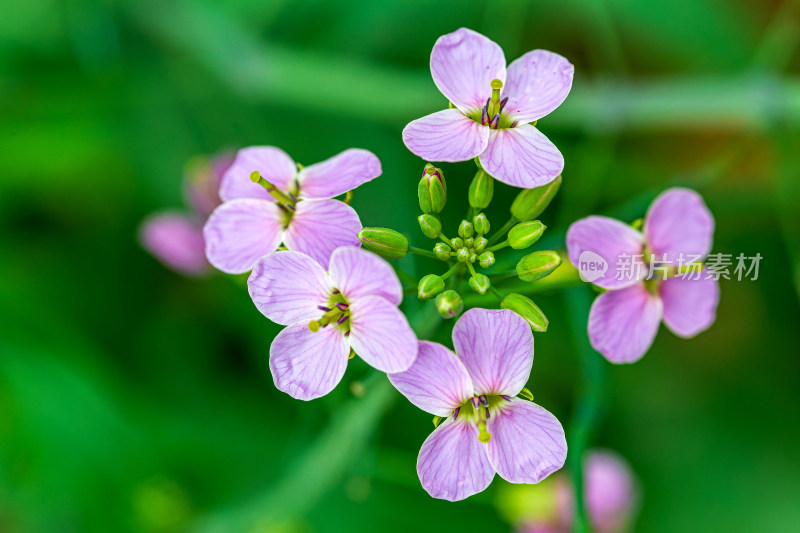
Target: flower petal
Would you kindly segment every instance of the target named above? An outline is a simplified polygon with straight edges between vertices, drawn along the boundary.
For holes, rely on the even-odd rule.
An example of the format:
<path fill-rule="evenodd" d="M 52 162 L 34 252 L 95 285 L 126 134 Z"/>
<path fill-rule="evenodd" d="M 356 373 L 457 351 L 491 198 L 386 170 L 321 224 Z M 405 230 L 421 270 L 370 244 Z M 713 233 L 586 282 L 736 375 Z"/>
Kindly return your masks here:
<path fill-rule="evenodd" d="M 490 82 L 495 79 L 506 80 L 506 61 L 501 47 L 483 35 L 466 28 L 461 28 L 456 31 L 438 38 L 433 48 L 431 56 L 431 71 L 434 82 L 441 92 L 455 105 L 465 113 L 480 109 L 492 93 Z"/>
<path fill-rule="evenodd" d="M 512 483 L 538 483 L 551 474 L 563 467 L 567 453 L 567 445 L 563 428 L 557 418 L 548 411 L 535 403 L 513 398 L 492 415 L 487 422 L 487 430 L 491 435 L 491 439 L 487 445 L 487 454 L 491 464 L 502 478 Z"/>
<path fill-rule="evenodd" d="M 420 340 L 418 355 L 413 365 L 407 371 L 388 375 L 390 381 L 410 402 L 425 411 L 438 416 L 448 417 L 457 408 L 473 396 L 473 386 L 466 368 L 454 353 L 440 344 Z"/>
<path fill-rule="evenodd" d="M 457 109 L 447 109 L 426 116 L 411 122 L 404 129 L 402 134 L 405 145 L 411 152 L 427 161 L 444 162 L 456 162 L 469 160 L 481 154 L 487 147 L 490 129 L 470 119 Z"/>
<path fill-rule="evenodd" d="M 456 352 L 468 371 L 473 383 L 475 394 L 486 394 L 514 396 L 520 392 L 529 379 L 533 360 L 534 342 L 530 327 L 524 319 L 511 310 L 491 310 L 475 308 L 463 314 L 453 329 L 453 341 Z"/>
<path fill-rule="evenodd" d="M 660 258 L 662 254 L 667 254 L 667 261 L 677 262 L 682 252 L 687 261 L 692 261 L 686 256 L 693 255 L 699 260 L 707 256 L 711 248 L 714 226 L 714 219 L 700 195 L 693 190 L 680 188 L 672 188 L 659 195 L 651 205 L 645 219 L 643 231 L 652 252 Z"/>
<path fill-rule="evenodd" d="M 402 285 L 394 270 L 389 263 L 374 253 L 355 247 L 348 246 L 336 249 L 331 256 L 329 268 L 331 279 L 335 287 L 341 291 L 347 300 L 351 302 L 359 298 L 369 296 L 380 296 L 398 306 L 402 300 Z"/>
<path fill-rule="evenodd" d="M 502 95 L 510 97 L 504 111 L 521 122 L 531 122 L 547 115 L 559 106 L 566 98 L 571 88 L 574 71 L 573 65 L 565 58 L 558 54 L 544 50 L 534 50 L 523 55 L 509 65 L 507 80 Z"/>
<path fill-rule="evenodd" d="M 463 420 L 450 418 L 437 427 L 422 445 L 417 462 L 417 472 L 422 486 L 432 497 L 452 501 L 462 500 L 470 496 L 481 492 L 488 487 L 494 476 L 494 470 L 490 464 L 483 446 L 478 439 L 478 430 L 473 424 Z"/>
<path fill-rule="evenodd" d="M 663 305 L 664 322 L 671 331 L 677 335 L 684 338 L 693 337 L 711 326 L 716 319 L 716 309 L 719 302 L 719 290 L 718 281 L 701 275 L 699 279 L 673 277 L 662 281 L 659 287 L 659 292 Z"/>
<path fill-rule="evenodd" d="M 582 279 L 608 289 L 619 289 L 636 284 L 647 275 L 642 255 L 644 243 L 643 235 L 632 227 L 612 218 L 600 216 L 590 216 L 573 223 L 568 230 L 566 240 L 570 261 L 578 269 Z"/>
<path fill-rule="evenodd" d="M 487 148 L 480 156 L 480 163 L 489 174 L 499 181 L 515 187 L 526 188 L 533 188 L 545 185 L 554 180 L 564 169 L 564 158 L 554 144 L 543 134 L 530 124 L 521 124 L 513 128 L 491 130 Z"/>
<path fill-rule="evenodd" d="M 149 217 L 143 222 L 140 232 L 140 241 L 143 247 L 166 266 L 173 270 L 189 276 L 200 276 L 209 272 L 209 265 L 205 255 L 205 244 L 201 227 L 193 220 L 183 215 L 175 213 L 163 213 Z"/>
<path fill-rule="evenodd" d="M 335 197 L 355 188 L 381 175 L 382 171 L 380 162 L 374 154 L 366 150 L 360 149 L 349 149 L 322 162 L 306 167 L 299 172 L 298 177 L 300 184 L 300 196 L 304 198 L 321 199 Z"/>
<path fill-rule="evenodd" d="M 252 300 L 260 312 L 273 322 L 284 325 L 293 324 L 300 321 L 317 318 L 324 313 L 317 307 L 327 305 L 331 291 L 329 278 L 323 268 L 307 255 L 298 252 L 280 251 L 267 255 L 256 263 L 248 280 L 248 289 Z"/>
<path fill-rule="evenodd" d="M 210 159 L 200 158 L 192 160 L 187 166 L 184 176 L 184 191 L 187 202 L 194 210 L 197 215 L 206 219 L 221 202 L 219 193 L 222 177 L 233 162 L 233 154 L 225 153 Z"/>
<path fill-rule="evenodd" d="M 276 336 L 270 348 L 270 359 L 269 363 L 275 386 L 280 390 L 297 399 L 309 400 L 326 395 L 341 381 L 347 367 L 349 348 L 346 339 L 340 330 L 332 327 L 323 328 L 316 332 L 311 332 L 308 327 L 308 321 L 302 321 L 287 327 Z"/>
<path fill-rule="evenodd" d="M 648 292 L 642 282 L 633 286 L 619 290 L 614 290 L 603 293 L 594 301 L 589 315 L 588 332 L 592 346 L 613 363 L 631 363 L 640 359 L 650 347 L 657 333 L 663 309 L 661 300 Z"/>
<path fill-rule="evenodd" d="M 373 367 L 383 372 L 390 373 L 404 372 L 410 368 L 417 356 L 418 350 L 418 341 L 405 316 L 394 304 L 379 296 L 361 297 L 350 304 L 351 317 L 350 344 L 356 354 Z"/>
<path fill-rule="evenodd" d="M 585 461 L 584 472 L 584 488 L 586 496 L 586 504 L 588 512 L 597 532 L 614 532 L 624 530 L 625 525 L 629 518 L 636 499 L 636 490 L 633 474 L 629 466 L 617 453 L 605 451 L 592 451 Z"/>
<path fill-rule="evenodd" d="M 206 254 L 210 263 L 219 270 L 231 274 L 239 274 L 249 271 L 260 258 L 276 249 L 281 241 L 283 216 L 275 203 L 254 199 L 237 199 L 223 204 L 214 211 L 206 223 L 203 231 L 206 244 Z"/>
<path fill-rule="evenodd" d="M 263 178 L 283 191 L 288 191 L 297 173 L 296 163 L 284 152 L 276 147 L 268 146 L 257 146 L 239 150 L 233 163 L 223 177 L 220 189 L 220 197 L 225 201 L 240 198 L 254 198 L 274 200 L 261 185 L 251 182 L 250 176 L 253 171 L 258 170 Z"/>
<path fill-rule="evenodd" d="M 353 208 L 339 200 L 327 199 L 325 200 L 307 200 L 298 202 L 295 213 L 284 235 L 283 241 L 289 249 L 305 253 L 322 265 L 328 265 L 332 251 L 341 246 L 360 246 L 360 242 L 357 236 L 362 227 L 357 214 Z"/>

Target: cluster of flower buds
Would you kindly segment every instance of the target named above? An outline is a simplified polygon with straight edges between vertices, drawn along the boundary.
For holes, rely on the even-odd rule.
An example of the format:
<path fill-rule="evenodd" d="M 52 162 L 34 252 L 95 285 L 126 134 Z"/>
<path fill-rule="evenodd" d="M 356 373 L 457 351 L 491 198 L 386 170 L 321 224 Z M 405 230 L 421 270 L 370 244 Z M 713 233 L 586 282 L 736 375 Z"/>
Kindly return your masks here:
<path fill-rule="evenodd" d="M 463 311 L 464 305 L 461 294 L 467 287 L 481 296 L 489 292 L 498 298 L 501 307 L 512 310 L 525 318 L 534 331 L 547 331 L 548 320 L 535 303 L 521 294 L 504 294 L 493 285 L 514 277 L 526 282 L 538 281 L 552 273 L 561 263 L 561 256 L 555 251 L 535 251 L 518 261 L 515 273 L 502 273 L 495 254 L 504 249 L 523 250 L 533 246 L 542 236 L 547 227 L 536 218 L 543 212 L 558 191 L 561 183 L 561 176 L 546 185 L 532 189 L 523 189 L 512 203 L 510 220 L 495 233 L 491 233 L 492 225 L 485 211 L 491 203 L 494 193 L 494 180 L 480 165 L 469 187 L 467 216 L 460 222 L 455 234 L 446 232 L 439 217 L 447 202 L 447 184 L 442 170 L 429 163 L 425 165 L 418 187 L 420 214 L 417 220 L 424 237 L 437 241 L 430 250 L 412 247 L 405 235 L 389 228 L 363 228 L 358 235 L 364 247 L 386 258 L 399 259 L 412 252 L 445 262 L 449 266 L 443 274 L 426 274 L 418 282 L 417 295 L 420 300 L 435 300 L 436 307 L 443 318 L 454 318 Z"/>

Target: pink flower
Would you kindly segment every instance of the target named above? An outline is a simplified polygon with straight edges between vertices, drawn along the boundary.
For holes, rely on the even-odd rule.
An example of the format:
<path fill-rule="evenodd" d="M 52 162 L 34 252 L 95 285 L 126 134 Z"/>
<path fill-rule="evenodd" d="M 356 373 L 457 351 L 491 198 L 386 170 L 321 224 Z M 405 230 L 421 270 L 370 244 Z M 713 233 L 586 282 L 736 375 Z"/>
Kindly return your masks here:
<path fill-rule="evenodd" d="M 403 131 L 403 140 L 410 151 L 428 161 L 456 162 L 468 160 L 478 156 L 482 167 L 497 180 L 516 187 L 531 188 L 549 183 L 562 172 L 564 164 L 563 155 L 532 123 L 556 109 L 565 99 L 571 88 L 574 68 L 563 56 L 543 50 L 535 50 L 527 53 L 506 67 L 505 55 L 499 45 L 482 35 L 465 27 L 437 39 L 431 55 L 431 73 L 437 88 L 456 106 L 410 122 Z"/>
<path fill-rule="evenodd" d="M 340 246 L 360 246 L 357 234 L 362 227 L 357 214 L 350 206 L 333 198 L 379 176 L 382 172 L 380 162 L 373 153 L 359 149 L 349 149 L 325 161 L 298 170 L 298 165 L 281 149 L 266 146 L 246 148 L 238 152 L 234 163 L 224 176 L 219 194 L 225 202 L 214 211 L 204 229 L 207 256 L 210 263 L 223 272 L 235 274 L 249 271 L 260 258 L 276 250 L 281 243 L 291 250 L 305 253 L 320 263 L 327 265 L 332 252 Z M 260 178 L 260 183 L 254 183 L 253 178 Z"/>
<path fill-rule="evenodd" d="M 327 394 L 342 380 L 351 349 L 370 365 L 383 372 L 400 372 L 409 368 L 417 356 L 417 340 L 405 317 L 397 307 L 402 300 L 402 287 L 391 266 L 377 255 L 355 247 L 340 247 L 331 256 L 328 272 L 309 256 L 299 252 L 283 251 L 269 254 L 256 263 L 248 281 L 249 293 L 258 310 L 272 321 L 287 326 L 273 341 L 270 351 L 270 367 L 276 387 L 297 399 L 310 400 Z"/>
<path fill-rule="evenodd" d="M 209 215 L 220 202 L 218 192 L 221 178 L 234 159 L 228 154 L 223 154 L 210 160 L 199 158 L 188 164 L 184 179 L 184 189 L 187 203 L 192 207 L 193 212 L 188 214 L 170 211 L 155 214 L 147 218 L 141 226 L 139 238 L 143 246 L 166 266 L 185 275 L 194 277 L 208 274 L 210 270 L 206 256 L 202 227 Z"/>
<path fill-rule="evenodd" d="M 520 316 L 509 310 L 475 309 L 466 312 L 454 326 L 453 340 L 457 356 L 440 344 L 420 341 L 417 360 L 408 371 L 388 376 L 395 387 L 419 408 L 445 419 L 422 444 L 416 468 L 422 485 L 432 497 L 453 501 L 461 500 L 486 489 L 496 473 L 511 483 L 537 483 L 563 466 L 567 451 L 563 427 L 553 415 L 538 405 L 515 397 L 523 388 L 529 378 L 533 360 L 533 337 L 529 326 Z"/>
<path fill-rule="evenodd" d="M 633 363 L 643 356 L 652 344 L 662 320 L 671 331 L 680 337 L 689 338 L 707 329 L 714 322 L 719 296 L 717 280 L 700 273 L 689 274 L 683 277 L 673 274 L 657 276 L 645 281 L 650 255 L 674 267 L 703 260 L 710 251 L 714 226 L 713 217 L 698 194 L 688 189 L 674 188 L 663 192 L 649 208 L 642 232 L 616 220 L 600 216 L 592 216 L 573 223 L 567 232 L 567 246 L 571 262 L 581 271 L 587 267 L 587 256 L 592 258 L 591 265 L 606 263 L 608 269 L 592 282 L 609 290 L 598 297 L 591 308 L 588 331 L 592 346 L 610 361 L 616 363 Z M 644 261 L 626 271 L 637 255 L 645 253 Z"/>
<path fill-rule="evenodd" d="M 597 533 L 617 533 L 628 530 L 638 498 L 638 492 L 633 473 L 624 459 L 614 452 L 606 450 L 591 450 L 584 460 L 584 492 L 586 511 L 593 530 Z M 553 512 L 549 509 L 538 518 L 527 517 L 518 529 L 522 533 L 568 533 L 573 530 L 574 514 L 574 487 L 566 475 L 560 474 L 554 478 L 555 484 L 547 488 L 555 493 Z M 531 507 L 538 510 L 539 502 L 531 502 Z"/>

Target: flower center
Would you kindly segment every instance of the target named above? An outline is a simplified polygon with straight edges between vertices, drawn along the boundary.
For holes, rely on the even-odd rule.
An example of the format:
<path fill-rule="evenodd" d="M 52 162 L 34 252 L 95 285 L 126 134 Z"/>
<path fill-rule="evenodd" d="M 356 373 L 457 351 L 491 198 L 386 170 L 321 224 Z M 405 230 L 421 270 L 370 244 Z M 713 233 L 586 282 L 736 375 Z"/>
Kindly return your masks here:
<path fill-rule="evenodd" d="M 493 413 L 496 414 L 499 408 L 504 404 L 510 401 L 510 397 L 503 395 L 482 395 L 473 397 L 454 411 L 454 417 L 473 423 L 477 426 L 479 432 L 478 436 L 478 440 L 483 443 L 488 443 L 491 439 L 491 435 L 487 429 L 487 422 L 491 417 Z"/>
<path fill-rule="evenodd" d="M 513 120 L 509 115 L 502 112 L 508 100 L 508 96 L 501 100 L 500 93 L 504 83 L 498 79 L 493 79 L 490 84 L 492 92 L 491 96 L 487 99 L 486 104 L 479 110 L 467 115 L 471 119 L 493 129 L 501 129 L 512 128 L 517 125 L 517 121 Z"/>
<path fill-rule="evenodd" d="M 324 313 L 318 320 L 314 320 L 309 323 L 309 330 L 316 333 L 320 328 L 324 328 L 331 324 L 338 328 L 347 336 L 350 334 L 350 319 L 351 313 L 349 307 L 349 303 L 338 289 L 333 289 L 327 306 L 318 306 L 318 309 Z"/>
<path fill-rule="evenodd" d="M 285 192 L 279 189 L 274 185 L 263 178 L 257 169 L 250 174 L 251 181 L 260 185 L 265 188 L 270 195 L 274 198 L 279 208 L 283 214 L 282 224 L 285 229 L 290 223 L 295 211 L 298 202 L 299 190 L 299 183 L 295 180 L 290 191 Z"/>

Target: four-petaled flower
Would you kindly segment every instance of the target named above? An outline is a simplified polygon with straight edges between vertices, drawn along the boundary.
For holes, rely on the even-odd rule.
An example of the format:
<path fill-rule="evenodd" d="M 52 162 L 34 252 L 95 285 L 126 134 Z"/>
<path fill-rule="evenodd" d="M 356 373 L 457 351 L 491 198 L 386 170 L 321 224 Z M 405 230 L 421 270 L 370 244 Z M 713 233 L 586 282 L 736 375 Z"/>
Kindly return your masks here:
<path fill-rule="evenodd" d="M 351 350 L 374 368 L 387 373 L 404 371 L 411 366 L 418 354 L 417 340 L 404 315 L 397 307 L 402 300 L 402 287 L 392 267 L 377 255 L 355 247 L 340 247 L 331 256 L 328 272 L 310 257 L 299 252 L 281 251 L 269 254 L 256 263 L 248 281 L 249 293 L 257 308 L 271 321 L 287 326 L 273 341 L 270 350 L 270 367 L 276 387 L 297 399 L 310 400 L 327 394 L 342 380 Z"/>
<path fill-rule="evenodd" d="M 676 335 L 687 338 L 704 331 L 714 322 L 719 298 L 719 289 L 716 279 L 701 276 L 697 279 L 679 276 L 653 277 L 647 280 L 647 266 L 643 264 L 635 276 L 617 277 L 611 267 L 601 276 L 592 280 L 594 284 L 609 290 L 596 299 L 590 311 L 588 331 L 592 346 L 614 364 L 635 362 L 645 354 L 655 338 L 661 321 Z M 711 248 L 714 220 L 699 194 L 689 189 L 673 188 L 662 193 L 651 205 L 644 221 L 643 233 L 617 220 L 600 216 L 591 216 L 573 223 L 567 232 L 567 244 L 570 260 L 576 268 L 581 269 L 581 255 L 588 251 L 598 255 L 610 265 L 617 265 L 621 256 L 652 255 L 669 265 L 677 265 L 682 257 L 706 258 Z"/>
<path fill-rule="evenodd" d="M 282 242 L 288 249 L 305 253 L 326 266 L 333 251 L 340 246 L 361 246 L 357 236 L 362 226 L 357 214 L 349 205 L 333 198 L 379 176 L 382 171 L 378 158 L 370 152 L 362 149 L 349 149 L 325 161 L 300 169 L 288 155 L 277 147 L 249 147 L 239 151 L 233 164 L 224 176 L 219 195 L 225 202 L 213 212 L 204 229 L 207 256 L 210 263 L 223 272 L 237 274 L 249 271 L 260 258 L 276 250 Z"/>
<path fill-rule="evenodd" d="M 533 360 L 533 338 L 529 325 L 517 314 L 509 310 L 489 310 L 476 308 L 465 313 L 454 327 L 453 338 L 456 354 L 438 343 L 421 342 L 416 362 L 405 372 L 389 375 L 390 382 L 417 407 L 445 419 L 425 441 L 418 456 L 417 471 L 422 485 L 432 497 L 453 501 L 460 500 L 484 490 L 491 482 L 496 471 L 503 479 L 513 483 L 537 483 L 563 466 L 568 451 L 562 425 L 550 412 L 531 402 L 517 398 L 529 378 Z"/>
<path fill-rule="evenodd" d="M 531 123 L 549 114 L 563 102 L 571 88 L 574 68 L 563 56 L 544 50 L 535 50 L 527 53 L 510 64 L 507 69 L 503 50 L 487 37 L 468 29 L 462 28 L 437 39 L 431 55 L 431 73 L 437 87 L 455 107 L 420 118 L 407 125 L 403 132 L 403 140 L 410 151 L 428 161 L 459 162 L 478 156 L 482 167 L 497 180 L 516 187 L 531 188 L 547 184 L 562 172 L 564 164 L 563 156 L 553 143 Z"/>
<path fill-rule="evenodd" d="M 184 191 L 187 203 L 193 210 L 188 214 L 171 211 L 157 213 L 149 217 L 144 221 L 140 230 L 140 241 L 147 250 L 169 268 L 188 276 L 195 277 L 207 274 L 211 271 L 205 253 L 205 242 L 203 236 L 203 224 L 220 202 L 218 191 L 222 177 L 234 160 L 230 154 L 222 154 L 211 159 L 199 158 L 190 162 L 187 166 L 184 179 Z"/>

